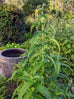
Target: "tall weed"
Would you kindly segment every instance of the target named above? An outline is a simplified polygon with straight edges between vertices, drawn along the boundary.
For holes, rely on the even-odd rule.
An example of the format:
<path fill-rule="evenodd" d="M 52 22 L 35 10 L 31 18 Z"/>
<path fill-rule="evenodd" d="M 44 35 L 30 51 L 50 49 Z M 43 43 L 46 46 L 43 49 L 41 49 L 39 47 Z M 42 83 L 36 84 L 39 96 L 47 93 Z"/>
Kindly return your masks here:
<path fill-rule="evenodd" d="M 62 80 L 63 76 L 64 78 L 69 80 L 69 78 L 65 75 L 61 73 L 60 72 L 62 61 L 60 55 L 59 57 L 60 49 L 58 42 L 55 39 L 51 38 L 50 38 L 49 34 L 43 31 L 38 31 L 30 41 L 31 45 L 31 46 L 27 51 L 27 52 L 23 54 L 23 60 L 17 64 L 15 65 L 19 68 L 18 69 L 14 71 L 12 77 L 8 80 L 17 80 L 18 87 L 15 90 L 13 94 L 12 99 L 33 99 L 31 98 L 37 99 L 35 98 L 42 99 L 63 99 L 61 98 L 66 99 L 70 99 L 70 97 L 67 91 L 66 90 L 66 86 L 63 87 L 62 84 L 64 83 L 60 82 L 60 78 Z M 56 44 L 58 52 L 54 55 L 53 53 L 53 57 L 49 52 L 50 46 L 52 47 L 54 46 L 51 46 L 52 41 Z M 25 59 L 24 56 L 27 55 L 27 56 Z"/>
<path fill-rule="evenodd" d="M 68 77 L 64 74 L 62 73 L 61 68 L 65 68 L 64 67 L 68 68 L 73 72 L 71 68 L 66 64 L 69 61 L 65 58 L 60 56 L 60 47 L 58 43 L 54 38 L 55 38 L 55 36 L 57 29 L 55 31 L 54 27 L 57 25 L 52 23 L 50 26 L 49 22 L 50 24 L 50 19 L 48 22 L 47 18 L 49 16 L 44 15 L 40 15 L 38 18 L 38 21 L 34 22 L 36 23 L 32 25 L 31 30 L 31 32 L 33 28 L 36 27 L 36 31 L 37 31 L 30 41 L 30 46 L 28 50 L 22 55 L 23 59 L 23 60 L 19 62 L 20 63 L 15 66 L 19 68 L 13 72 L 12 77 L 7 81 L 12 80 L 17 80 L 17 86 L 18 86 L 15 90 L 13 94 L 12 99 L 45 99 L 70 99 L 70 95 L 68 93 L 68 84 L 63 84 L 64 81 L 63 80 L 67 79 L 67 81 L 70 81 Z M 28 57 L 24 58 L 25 54 Z M 56 19 L 57 23 L 59 22 Z M 50 34 L 51 33 L 53 34 Z"/>

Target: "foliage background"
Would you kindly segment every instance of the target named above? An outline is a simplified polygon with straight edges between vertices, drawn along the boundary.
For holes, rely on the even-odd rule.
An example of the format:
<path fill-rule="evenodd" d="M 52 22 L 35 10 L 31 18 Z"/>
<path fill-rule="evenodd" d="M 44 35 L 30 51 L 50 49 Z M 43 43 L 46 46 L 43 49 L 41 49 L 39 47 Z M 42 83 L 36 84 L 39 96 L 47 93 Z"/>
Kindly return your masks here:
<path fill-rule="evenodd" d="M 2 50 L 10 48 L 23 48 L 27 50 L 27 53 L 24 54 L 28 55 L 28 58 L 23 60 L 17 64 L 16 65 L 19 69 L 15 71 L 14 70 L 13 76 L 9 79 L 17 80 L 17 89 L 15 89 L 13 97 L 17 95 L 19 98 L 24 96 L 30 98 L 29 97 L 30 95 L 34 97 L 36 96 L 43 99 L 44 97 L 48 99 L 50 98 L 48 97 L 53 97 L 53 99 L 59 99 L 66 98 L 73 99 L 74 90 L 73 89 L 74 69 L 74 54 L 73 56 L 74 50 L 73 52 L 74 44 L 74 39 L 73 34 L 74 28 L 74 18 L 73 9 L 71 9 L 71 4 L 74 2 L 71 0 L 66 1 L 64 0 L 59 0 L 59 2 L 56 1 L 58 0 L 52 1 L 54 0 L 49 0 L 49 2 L 46 0 L 41 1 L 39 0 L 26 0 L 23 2 L 21 2 L 21 10 L 20 10 L 16 7 L 12 5 L 9 6 L 5 4 L 0 7 L 0 31 L 1 29 L 0 35 L 1 45 L 0 50 Z M 58 50 L 56 46 L 56 43 L 54 44 L 48 41 L 50 38 L 54 39 L 53 41 L 57 42 L 58 45 L 60 45 L 60 52 L 59 61 L 57 61 L 57 58 Z M 48 54 L 50 58 L 48 63 L 48 61 L 48 58 L 47 58 L 46 54 Z M 38 36 L 39 31 L 41 33 L 43 33 L 44 31 L 45 35 L 43 34 L 42 34 Z M 57 68 L 55 71 L 54 64 L 56 64 Z M 17 23 L 13 22 L 14 17 L 16 20 L 17 18 L 16 22 Z M 35 73 L 35 75 L 31 74 L 34 72 L 30 72 L 33 70 Z M 47 63 L 43 63 L 44 62 L 41 59 L 45 60 Z M 23 86 L 27 86 L 24 84 L 28 84 L 28 88 Z M 38 12 L 36 13 L 35 11 L 37 8 Z M 21 42 L 23 41 L 25 42 L 20 44 L 19 42 Z M 40 64 L 38 64 L 39 62 L 40 60 L 42 63 Z M 42 90 L 41 91 L 41 86 L 44 89 Z M 25 25 L 23 22 L 27 23 L 26 24 L 26 27 Z M 41 68 L 37 69 L 39 65 L 40 67 Z M 25 89 L 25 93 L 23 90 L 23 88 L 24 88 Z M 41 40 L 42 35 L 44 35 L 42 39 Z M 30 86 L 30 83 L 32 83 L 32 86 Z M 45 94 L 46 91 L 49 94 Z M 13 0 L 15 6 L 15 0 L 14 1 Z M 61 3 L 63 5 L 60 7 Z M 34 83 L 30 82 L 32 81 L 36 83 Z M 6 93 L 3 93 L 3 97 L 4 95 Z M 9 0 L 8 0 L 9 4 L 10 4 Z M 13 27 L 15 28 L 13 31 Z M 58 71 L 58 75 L 56 74 Z M 5 86 L 4 89 L 2 90 L 5 90 Z M 5 46 L 2 45 L 5 44 Z M 36 67 L 36 68 L 33 67 L 37 66 Z M 37 71 L 37 72 L 34 71 L 38 70 Z M 47 4 L 42 4 L 45 3 Z M 13 25 L 11 24 L 14 23 Z M 22 12 L 23 10 L 23 14 Z M 31 28 L 31 32 L 30 30 Z M 25 36 L 24 34 L 25 32 Z M 43 54 L 42 52 L 43 50 Z M 28 62 L 29 60 L 29 64 Z M 54 93 L 54 97 L 53 95 Z"/>

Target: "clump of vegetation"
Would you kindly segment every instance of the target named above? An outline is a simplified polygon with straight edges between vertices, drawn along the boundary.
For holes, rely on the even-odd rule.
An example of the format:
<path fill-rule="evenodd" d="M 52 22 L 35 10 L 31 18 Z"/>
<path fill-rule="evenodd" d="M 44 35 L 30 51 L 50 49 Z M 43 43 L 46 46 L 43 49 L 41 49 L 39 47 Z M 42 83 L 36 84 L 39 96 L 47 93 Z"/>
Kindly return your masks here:
<path fill-rule="evenodd" d="M 6 88 L 6 78 L 4 78 L 0 73 L 0 99 L 5 99 L 7 91 Z"/>
<path fill-rule="evenodd" d="M 43 3 L 47 3 L 47 0 L 40 1 L 38 0 L 28 0 L 24 5 L 23 7 L 26 21 L 26 32 L 24 36 L 23 36 L 26 41 L 27 39 L 27 41 L 21 44 L 18 41 L 18 45 L 17 43 L 15 38 L 14 37 L 14 42 L 11 43 L 9 40 L 7 45 L 5 42 L 6 45 L 1 47 L 0 50 L 2 50 L 10 48 L 21 48 L 26 49 L 26 53 L 25 53 L 22 55 L 23 59 L 17 64 L 15 64 L 15 68 L 19 68 L 16 70 L 14 70 L 14 71 L 11 78 L 9 78 L 7 83 L 10 84 L 6 86 L 6 81 L 4 86 L 5 93 L 3 93 L 3 96 L 1 95 L 1 98 L 5 98 L 7 99 L 8 96 L 10 92 L 10 94 L 12 98 L 13 99 L 37 99 L 73 99 L 74 95 L 73 78 L 74 72 L 73 74 L 74 68 L 73 70 L 74 65 L 73 60 L 74 62 L 73 47 L 74 47 L 73 44 L 74 39 L 73 34 L 74 28 L 73 30 L 74 24 L 73 26 L 74 20 L 74 16 L 73 14 L 69 12 L 68 5 L 65 6 L 66 2 L 69 4 L 69 0 L 68 1 L 64 2 L 65 0 L 62 1 L 60 0 L 57 3 L 57 0 L 54 1 L 52 0 L 49 1 L 49 8 L 47 9 L 45 9 L 46 5 Z M 5 13 L 5 16 L 3 16 L 5 19 L 6 21 L 6 15 L 8 19 L 9 21 L 10 19 L 7 13 L 11 12 L 9 11 L 11 10 L 7 10 L 7 6 L 5 5 L 4 5 L 6 9 L 2 14 L 4 15 Z M 7 91 L 9 92 L 6 97 L 6 92 L 7 93 L 6 88 L 10 89 Z M 0 25 L 1 27 L 6 26 L 1 23 L 3 25 Z M 21 12 L 19 10 L 19 14 L 16 16 L 20 15 Z M 24 58 L 25 54 L 28 57 Z M 23 32 L 19 35 L 17 36 L 20 36 Z M 2 91 L 2 86 L 1 88 L 1 93 Z M 60 5 L 60 4 L 62 4 L 61 8 Z M 7 31 L 9 30 L 7 27 Z M 1 33 L 3 32 L 5 31 L 1 31 Z M 7 25 L 10 26 L 5 22 Z M 14 11 L 17 12 L 17 10 Z M 2 19 L 1 22 L 3 22 Z M 8 36 L 10 36 L 9 33 Z M 12 34 L 11 37 L 13 37 Z M 18 37 L 19 41 L 21 38 L 19 39 Z M 2 7 L 1 10 L 2 12 Z M 13 19 L 16 17 L 12 18 Z M 28 13 L 27 11 L 28 9 Z M 35 16 L 34 14 L 35 12 Z M 1 20 L 1 16 L 0 18 Z M 30 30 L 31 28 L 31 32 Z M 11 89 L 12 87 L 12 91 Z"/>
<path fill-rule="evenodd" d="M 17 86 L 16 87 L 16 82 L 15 81 L 9 82 L 6 81 L 8 80 L 4 77 L 2 76 L 4 75 L 0 74 L 0 99 L 11 99 L 12 95 L 14 91 Z"/>
<path fill-rule="evenodd" d="M 61 68 L 63 68 L 65 67 L 70 69 L 72 73 L 72 70 L 66 63 L 69 61 L 65 58 L 60 56 L 60 47 L 57 41 L 53 38 L 52 37 L 47 30 L 48 29 L 43 28 L 45 27 L 47 28 L 47 25 L 44 23 L 47 23 L 45 15 L 40 15 L 42 16 L 39 16 L 38 24 L 33 25 L 31 29 L 33 29 L 34 26 L 36 26 L 37 30 L 37 32 L 30 41 L 30 45 L 31 45 L 25 54 L 23 54 L 23 58 L 26 54 L 28 56 L 16 65 L 17 68 L 18 66 L 18 70 L 15 70 L 12 75 L 12 77 L 7 81 L 17 79 L 17 82 L 20 83 L 15 90 L 13 94 L 12 99 L 13 99 L 17 96 L 18 99 L 22 99 L 26 98 L 30 99 L 34 98 L 48 99 L 50 98 L 55 99 L 53 98 L 60 99 L 58 98 L 63 99 L 61 98 L 67 99 L 65 98 L 70 99 L 70 96 L 68 92 L 68 84 L 63 84 L 63 83 L 65 79 L 69 82 L 70 82 L 69 78 L 64 74 L 62 72 Z M 40 20 L 42 21 L 39 21 Z"/>
<path fill-rule="evenodd" d="M 48 0 L 40 0 L 42 1 L 38 0 L 28 0 L 28 1 L 24 3 L 23 9 L 25 16 L 31 15 L 34 14 L 35 10 L 36 9 L 38 5 L 42 5 L 44 3 L 48 4 Z"/>
<path fill-rule="evenodd" d="M 12 5 L 10 5 L 4 4 L 0 6 L 0 41 L 2 45 L 2 43 L 5 44 L 9 42 L 12 43 L 12 42 L 17 43 L 23 42 L 24 38 L 23 37 L 25 34 L 25 29 L 24 16 L 22 12 L 20 11 L 22 10 L 20 10 L 14 6 Z"/>
<path fill-rule="evenodd" d="M 66 79 L 69 79 L 65 76 L 67 75 L 62 74 L 60 68 L 61 70 L 61 63 L 62 65 L 61 60 L 63 58 L 59 57 L 59 53 L 60 49 L 58 43 L 53 39 L 48 36 L 49 34 L 42 31 L 38 31 L 40 32 L 37 32 L 35 36 L 34 36 L 30 42 L 31 42 L 31 46 L 27 52 L 28 53 L 23 54 L 23 58 L 25 54 L 26 56 L 27 54 L 27 58 L 23 59 L 20 63 L 21 64 L 16 65 L 18 68 L 18 70 L 15 70 L 12 76 L 9 80 L 16 79 L 17 79 L 18 84 L 20 82 L 21 82 L 19 86 L 16 89 L 13 94 L 12 99 L 14 99 L 17 95 L 18 99 L 22 98 L 21 99 L 27 98 L 29 99 L 33 98 L 35 99 L 37 96 L 37 98 L 41 97 L 43 99 L 45 98 L 48 99 L 52 97 L 53 99 L 56 98 L 63 98 L 61 97 L 65 98 L 68 97 L 69 99 L 69 95 L 65 85 L 64 86 L 63 88 L 62 83 L 63 82 L 60 82 L 61 77 L 66 77 Z M 53 55 L 49 53 L 50 46 L 52 46 L 50 42 L 54 42 L 57 46 L 58 47 L 58 51 L 57 55 Z"/>

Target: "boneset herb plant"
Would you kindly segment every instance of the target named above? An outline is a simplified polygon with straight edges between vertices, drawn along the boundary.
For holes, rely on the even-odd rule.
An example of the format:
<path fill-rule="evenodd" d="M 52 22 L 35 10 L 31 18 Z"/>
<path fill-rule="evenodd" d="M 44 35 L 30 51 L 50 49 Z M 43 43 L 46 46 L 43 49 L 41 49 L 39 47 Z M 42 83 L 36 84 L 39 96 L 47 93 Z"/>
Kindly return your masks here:
<path fill-rule="evenodd" d="M 65 86 L 63 88 L 62 84 L 59 79 L 62 79 L 59 77 L 66 77 L 66 79 L 68 79 L 65 74 L 60 73 L 61 65 L 62 64 L 60 60 L 64 58 L 61 58 L 59 55 L 59 53 L 60 51 L 58 43 L 53 39 L 48 36 L 48 33 L 41 31 L 39 31 L 39 33 L 38 31 L 32 39 L 31 42 L 31 46 L 29 50 L 24 54 L 23 55 L 24 58 L 24 55 L 27 55 L 27 57 L 21 61 L 18 65 L 16 65 L 19 69 L 14 71 L 14 72 L 11 78 L 10 79 L 10 80 L 15 79 L 13 80 L 17 79 L 18 86 L 15 90 L 13 94 L 12 99 L 37 99 L 35 98 L 42 99 L 69 99 L 69 95 Z M 48 54 L 48 52 L 50 48 L 50 42 L 52 42 L 52 41 L 57 44 L 56 45 L 58 50 L 58 51 L 57 55 L 53 55 L 53 56 Z"/>
<path fill-rule="evenodd" d="M 12 99 L 16 98 L 14 99 L 70 99 L 70 97 L 68 93 L 68 86 L 63 84 L 63 78 L 69 80 L 69 78 L 61 72 L 61 65 L 63 69 L 63 65 L 64 66 L 68 67 L 72 71 L 70 67 L 67 64 L 63 63 L 63 60 L 67 61 L 67 59 L 63 57 L 60 56 L 60 47 L 57 41 L 50 36 L 47 29 L 47 31 L 45 31 L 45 24 L 42 20 L 43 23 L 41 23 L 37 24 L 37 31 L 33 37 L 30 41 L 30 48 L 22 55 L 23 59 L 23 60 L 19 62 L 20 63 L 15 66 L 19 68 L 13 72 L 12 77 L 7 81 L 12 80 L 17 80 L 17 87 L 14 92 L 12 98 Z M 28 57 L 24 58 L 25 54 Z M 31 29 L 33 29 L 34 26 L 33 25 Z M 46 18 L 45 15 L 44 18 Z M 43 18 L 43 15 L 42 16 Z M 41 16 L 40 17 L 41 19 Z M 38 26 L 39 25 L 41 26 Z"/>

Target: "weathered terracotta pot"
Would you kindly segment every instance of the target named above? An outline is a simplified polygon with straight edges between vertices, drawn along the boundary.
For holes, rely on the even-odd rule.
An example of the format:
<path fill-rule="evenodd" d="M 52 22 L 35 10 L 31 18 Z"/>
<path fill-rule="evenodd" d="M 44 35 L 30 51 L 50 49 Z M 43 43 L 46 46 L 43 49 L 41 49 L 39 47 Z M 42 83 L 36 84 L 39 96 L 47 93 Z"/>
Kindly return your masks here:
<path fill-rule="evenodd" d="M 19 63 L 17 62 L 23 58 L 19 56 L 27 51 L 23 50 L 25 49 L 17 48 L 10 48 L 12 49 L 8 49 L 0 52 L 0 63 L 4 77 L 8 78 L 11 77 L 11 76 L 13 72 L 14 63 Z M 26 57 L 25 55 L 24 59 Z"/>

